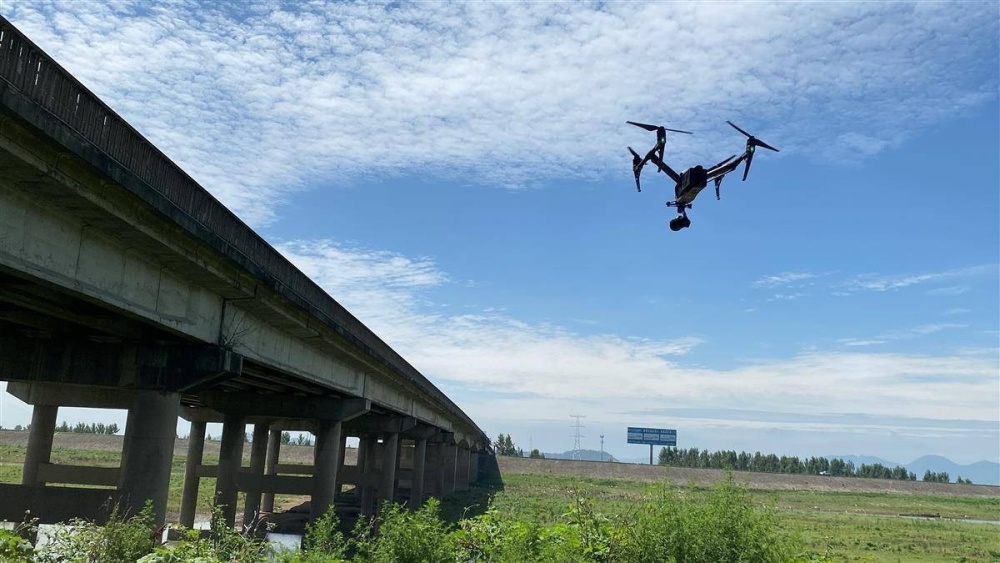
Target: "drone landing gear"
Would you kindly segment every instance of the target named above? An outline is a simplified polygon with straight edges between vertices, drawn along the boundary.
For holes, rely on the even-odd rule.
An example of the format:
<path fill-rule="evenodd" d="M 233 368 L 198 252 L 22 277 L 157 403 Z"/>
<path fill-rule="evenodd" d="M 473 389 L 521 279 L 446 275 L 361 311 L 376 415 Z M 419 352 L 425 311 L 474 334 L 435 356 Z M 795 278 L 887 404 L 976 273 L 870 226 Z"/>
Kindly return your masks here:
<path fill-rule="evenodd" d="M 675 232 L 691 226 L 691 222 L 686 215 L 686 209 L 693 207 L 689 204 L 679 204 L 675 201 L 665 204 L 669 207 L 677 207 L 680 214 L 669 222 L 670 229 Z"/>

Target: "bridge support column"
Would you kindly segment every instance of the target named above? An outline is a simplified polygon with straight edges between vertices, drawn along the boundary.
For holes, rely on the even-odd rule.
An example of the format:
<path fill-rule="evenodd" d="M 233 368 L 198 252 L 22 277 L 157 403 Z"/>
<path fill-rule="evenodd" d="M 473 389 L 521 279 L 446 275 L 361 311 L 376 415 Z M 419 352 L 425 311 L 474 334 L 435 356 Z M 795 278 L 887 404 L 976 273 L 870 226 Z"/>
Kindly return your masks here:
<path fill-rule="evenodd" d="M 250 463 L 250 474 L 257 476 L 264 474 L 266 457 L 269 438 L 269 423 L 255 423 L 252 437 Z M 261 493 L 258 489 L 246 490 L 243 521 L 245 526 L 252 523 L 258 516 L 261 505 Z"/>
<path fill-rule="evenodd" d="M 343 441 L 342 436 L 342 422 L 338 420 L 319 420 L 314 451 L 314 489 L 311 501 L 311 518 L 315 520 L 323 516 L 334 501 L 337 485 L 338 468 L 341 462 Z"/>
<path fill-rule="evenodd" d="M 55 429 L 57 422 L 58 406 L 50 405 L 35 405 L 32 410 L 32 416 L 22 476 L 22 484 L 32 486 L 45 486 L 38 481 L 38 470 L 40 465 L 50 462 Z"/>
<path fill-rule="evenodd" d="M 412 509 L 417 509 L 421 507 L 423 503 L 426 462 L 427 439 L 423 438 L 418 438 L 415 442 L 411 486 L 410 504 Z"/>
<path fill-rule="evenodd" d="M 446 488 L 447 484 L 446 473 L 447 444 L 443 442 L 438 442 L 435 448 L 435 466 L 434 475 L 436 494 L 439 499 L 444 497 L 446 493 Z"/>
<path fill-rule="evenodd" d="M 456 452 L 456 466 L 455 489 L 459 491 L 464 491 L 468 489 L 469 479 L 470 451 L 468 447 L 458 446 Z"/>
<path fill-rule="evenodd" d="M 204 444 L 206 429 L 206 421 L 192 421 L 190 427 L 188 448 L 185 465 L 185 472 L 179 519 L 180 524 L 188 528 L 193 528 L 195 519 L 200 481 L 197 471 L 203 460 Z"/>
<path fill-rule="evenodd" d="M 359 462 L 361 474 L 360 485 L 361 512 L 365 515 L 370 515 L 374 513 L 374 477 L 376 473 L 376 455 L 378 447 L 377 438 L 371 434 L 361 437 L 359 449 Z"/>
<path fill-rule="evenodd" d="M 446 444 L 444 446 L 444 455 L 442 459 L 442 469 L 444 476 L 444 480 L 442 492 L 442 497 L 455 491 L 456 487 L 457 455 L 457 446 Z"/>
<path fill-rule="evenodd" d="M 282 430 L 281 426 L 272 425 L 268 436 L 267 447 L 265 471 L 265 475 L 275 475 L 279 461 Z M 274 511 L 274 493 L 269 492 L 262 494 L 261 511 L 270 513 Z"/>
<path fill-rule="evenodd" d="M 243 447 L 245 436 L 245 417 L 238 415 L 225 414 L 224 418 L 222 438 L 220 448 L 215 497 L 218 504 L 222 506 L 222 511 L 226 525 L 231 527 L 235 525 L 237 496 L 236 477 L 241 468 Z"/>
<path fill-rule="evenodd" d="M 398 463 L 399 453 L 399 433 L 388 433 L 383 440 L 383 445 L 382 470 L 379 482 L 379 489 L 378 502 L 379 508 L 385 501 L 393 502 L 395 497 L 395 488 L 396 468 Z"/>
<path fill-rule="evenodd" d="M 479 461 L 480 451 L 474 451 L 471 453 L 470 464 L 470 475 L 469 480 L 470 484 L 478 483 L 479 479 Z"/>
<path fill-rule="evenodd" d="M 138 514 L 147 500 L 152 502 L 154 521 L 158 524 L 163 523 L 165 519 L 175 436 L 181 396 L 177 393 L 142 390 L 136 394 L 125 430 L 125 442 L 128 446 L 123 450 L 119 487 L 126 514 Z"/>

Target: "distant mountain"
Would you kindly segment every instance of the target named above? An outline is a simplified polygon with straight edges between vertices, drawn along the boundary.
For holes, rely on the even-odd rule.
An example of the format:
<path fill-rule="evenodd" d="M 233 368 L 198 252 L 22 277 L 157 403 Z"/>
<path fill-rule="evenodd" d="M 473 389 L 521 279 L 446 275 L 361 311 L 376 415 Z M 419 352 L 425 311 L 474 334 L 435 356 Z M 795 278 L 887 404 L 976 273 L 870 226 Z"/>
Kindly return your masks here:
<path fill-rule="evenodd" d="M 975 484 L 1000 485 L 1000 464 L 986 461 L 982 461 L 966 465 L 961 465 L 941 456 L 933 455 L 926 455 L 906 464 L 889 461 L 873 456 L 839 455 L 824 456 L 830 459 L 838 458 L 846 461 L 852 461 L 856 468 L 863 464 L 871 465 L 878 463 L 890 468 L 901 465 L 916 475 L 917 480 L 921 480 L 928 469 L 933 473 L 948 472 L 951 482 L 955 482 L 959 476 L 970 480 Z"/>
<path fill-rule="evenodd" d="M 925 455 L 905 465 L 907 469 L 917 475 L 917 480 L 921 479 L 927 470 L 939 473 L 943 471 L 948 473 L 952 483 L 960 476 L 971 481 L 975 484 L 983 484 L 1000 485 L 1000 464 L 986 461 L 981 461 L 966 465 L 961 465 L 941 456 L 933 455 Z"/>
<path fill-rule="evenodd" d="M 573 449 L 562 453 L 551 453 L 547 452 L 543 453 L 546 459 L 564 459 L 569 460 L 574 459 L 578 459 L 586 461 L 602 461 L 602 452 L 595 450 L 580 450 L 578 458 L 575 457 Z M 617 461 L 609 452 L 603 452 L 603 461 Z"/>
<path fill-rule="evenodd" d="M 840 459 L 846 462 L 851 461 L 855 467 L 859 467 L 863 464 L 868 465 L 880 464 L 887 467 L 892 468 L 901 465 L 900 463 L 886 460 L 878 457 L 872 456 L 844 455 L 827 455 L 829 456 L 823 456 L 830 460 L 835 459 Z"/>

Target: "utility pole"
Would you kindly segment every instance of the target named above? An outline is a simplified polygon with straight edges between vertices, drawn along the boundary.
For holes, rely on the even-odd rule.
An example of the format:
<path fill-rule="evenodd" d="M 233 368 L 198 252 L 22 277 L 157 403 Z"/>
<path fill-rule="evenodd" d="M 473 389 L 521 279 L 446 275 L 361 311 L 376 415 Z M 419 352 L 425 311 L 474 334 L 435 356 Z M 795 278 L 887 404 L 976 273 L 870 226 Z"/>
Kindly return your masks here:
<path fill-rule="evenodd" d="M 604 461 L 603 456 L 604 458 L 604 446 L 603 448 L 604 440 L 604 434 L 600 435 L 601 447 L 601 454 L 600 461 L 602 462 Z"/>
<path fill-rule="evenodd" d="M 584 436 L 579 432 L 585 426 L 579 421 L 583 418 L 586 418 L 586 415 L 568 415 L 576 420 L 574 427 L 575 428 L 574 441 L 574 447 L 572 457 L 572 459 L 577 460 L 581 459 L 580 449 L 581 451 L 581 443 L 580 439 Z"/>

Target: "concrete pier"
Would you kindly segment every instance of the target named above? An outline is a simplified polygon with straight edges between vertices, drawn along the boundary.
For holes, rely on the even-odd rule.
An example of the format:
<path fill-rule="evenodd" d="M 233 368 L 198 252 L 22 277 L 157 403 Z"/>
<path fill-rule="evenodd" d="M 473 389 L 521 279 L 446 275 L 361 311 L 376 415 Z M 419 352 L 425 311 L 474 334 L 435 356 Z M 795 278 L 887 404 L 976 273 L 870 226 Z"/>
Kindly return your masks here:
<path fill-rule="evenodd" d="M 32 417 L 25 459 L 23 467 L 22 484 L 32 486 L 43 486 L 45 483 L 38 481 L 39 467 L 50 462 L 52 446 L 55 429 L 57 423 L 58 407 L 49 405 L 33 405 Z"/>
<path fill-rule="evenodd" d="M 281 443 L 282 427 L 272 424 L 269 432 L 266 457 L 265 475 L 275 475 L 279 461 Z M 274 493 L 266 492 L 262 494 L 261 511 L 266 512 L 274 512 Z"/>
<path fill-rule="evenodd" d="M 143 390 L 136 394 L 125 431 L 127 447 L 123 453 L 118 491 L 122 492 L 123 509 L 129 514 L 137 514 L 147 501 L 151 501 L 155 523 L 162 524 L 165 519 L 175 436 L 181 396 L 177 393 Z"/>
<path fill-rule="evenodd" d="M 245 438 L 245 417 L 238 415 L 226 415 L 224 419 L 222 437 L 220 449 L 215 497 L 217 503 L 222 506 L 222 510 L 225 522 L 232 527 L 235 523 L 237 496 L 236 478 L 241 468 L 243 447 Z"/>
<path fill-rule="evenodd" d="M 423 438 L 418 438 L 414 444 L 414 455 L 411 486 L 411 507 L 415 509 L 421 507 L 423 503 L 424 489 L 424 484 L 426 468 L 427 439 Z"/>
<path fill-rule="evenodd" d="M 318 424 L 314 454 L 314 489 L 311 502 L 311 518 L 316 519 L 322 516 L 333 503 L 337 487 L 337 477 L 342 455 L 342 423 L 338 420 L 321 420 Z"/>
<path fill-rule="evenodd" d="M 396 472 L 396 468 L 398 463 L 399 447 L 399 433 L 389 433 L 383 440 L 382 465 L 379 483 L 378 503 L 379 509 L 385 501 L 392 502 L 394 499 Z"/>
<path fill-rule="evenodd" d="M 377 504 L 374 493 L 375 486 L 374 481 L 378 471 L 377 460 L 377 454 L 380 446 L 376 437 L 371 434 L 362 438 L 364 456 L 358 460 L 363 459 L 363 465 L 359 463 L 362 467 L 360 499 L 362 514 L 369 515 L 374 513 Z"/>
<path fill-rule="evenodd" d="M 190 428 L 184 480 L 179 519 L 180 523 L 187 528 L 193 528 L 195 519 L 200 481 L 198 469 L 203 460 L 204 444 L 207 424 L 203 421 L 192 421 Z"/>
<path fill-rule="evenodd" d="M 468 448 L 464 446 L 458 446 L 456 452 L 456 462 L 455 485 L 455 490 L 464 491 L 468 489 L 469 479 L 469 475 L 470 453 Z"/>
<path fill-rule="evenodd" d="M 270 423 L 254 423 L 254 429 L 252 437 L 249 474 L 260 476 L 264 474 L 269 435 Z M 245 525 L 255 520 L 261 507 L 261 491 L 256 488 L 251 488 L 246 491 L 245 496 L 244 516 L 243 521 Z"/>

